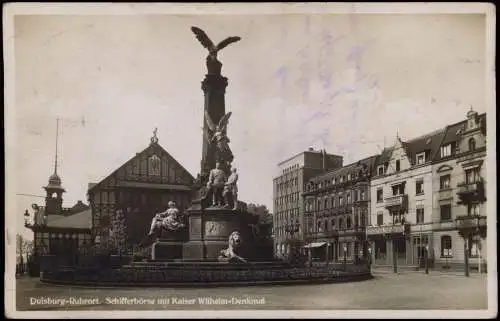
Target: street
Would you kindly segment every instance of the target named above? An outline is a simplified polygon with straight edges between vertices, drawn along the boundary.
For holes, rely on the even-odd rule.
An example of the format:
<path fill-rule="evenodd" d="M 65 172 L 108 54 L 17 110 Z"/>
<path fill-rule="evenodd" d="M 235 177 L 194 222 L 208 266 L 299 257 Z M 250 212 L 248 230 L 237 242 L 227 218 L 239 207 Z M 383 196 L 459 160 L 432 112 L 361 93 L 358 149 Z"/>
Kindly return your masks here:
<path fill-rule="evenodd" d="M 235 287 L 227 288 L 92 288 L 56 286 L 40 284 L 37 279 L 24 278 L 17 280 L 17 306 L 19 311 L 86 310 L 158 310 L 187 309 L 191 310 L 265 309 L 345 309 L 351 310 L 396 309 L 420 309 L 424 310 L 437 309 L 464 310 L 487 309 L 487 274 L 473 274 L 468 278 L 456 273 L 432 273 L 428 275 L 422 272 L 404 272 L 397 274 L 382 270 L 375 271 L 373 280 L 349 283 L 309 285 Z"/>

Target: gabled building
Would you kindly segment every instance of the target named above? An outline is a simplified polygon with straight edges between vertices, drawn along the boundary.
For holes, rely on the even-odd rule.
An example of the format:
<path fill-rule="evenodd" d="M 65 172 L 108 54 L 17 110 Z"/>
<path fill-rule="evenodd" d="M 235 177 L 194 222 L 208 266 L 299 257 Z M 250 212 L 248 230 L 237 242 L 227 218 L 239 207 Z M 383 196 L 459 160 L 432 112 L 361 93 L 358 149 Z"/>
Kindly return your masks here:
<path fill-rule="evenodd" d="M 404 142 L 399 136 L 392 146 L 384 150 L 375 165 L 375 171 L 371 181 L 371 216 L 370 225 L 367 229 L 367 236 L 370 243 L 372 255 L 372 260 L 375 265 L 403 265 L 418 266 L 424 246 L 432 239 L 432 234 L 421 227 L 432 222 L 433 205 L 432 198 L 433 188 L 432 161 L 439 150 L 440 145 L 445 133 L 444 129 L 439 130 Z"/>
<path fill-rule="evenodd" d="M 311 256 L 322 261 L 344 261 L 355 262 L 365 257 L 367 252 L 366 233 L 365 229 L 370 216 L 370 180 L 378 155 L 375 155 L 345 166 L 314 177 L 307 184 L 303 194 L 304 202 L 304 216 L 308 218 L 306 226 L 306 237 L 307 243 L 305 247 L 311 251 Z"/>
<path fill-rule="evenodd" d="M 433 209 L 432 216 L 433 226 L 427 226 L 426 230 L 433 230 L 432 240 L 434 245 L 431 253 L 435 258 L 436 268 L 445 268 L 462 267 L 465 263 L 465 253 L 471 260 L 471 267 L 479 268 L 479 261 L 484 267 L 486 263 L 486 242 L 482 242 L 486 236 L 486 183 L 487 179 L 485 162 L 486 156 L 486 114 L 479 114 L 471 109 L 466 115 L 466 119 L 457 123 L 447 126 L 445 135 L 440 145 L 440 149 L 433 161 Z"/>
<path fill-rule="evenodd" d="M 127 238 L 127 244 L 132 246 L 141 243 L 148 233 L 152 219 L 156 213 L 166 210 L 169 201 L 174 201 L 181 212 L 190 207 L 193 194 L 194 177 L 162 147 L 158 144 L 158 139 L 155 133 L 147 147 L 98 183 L 89 183 L 88 195 L 92 211 L 92 234 L 96 243 L 107 240 L 111 233 L 111 221 L 118 210 L 124 212 Z"/>

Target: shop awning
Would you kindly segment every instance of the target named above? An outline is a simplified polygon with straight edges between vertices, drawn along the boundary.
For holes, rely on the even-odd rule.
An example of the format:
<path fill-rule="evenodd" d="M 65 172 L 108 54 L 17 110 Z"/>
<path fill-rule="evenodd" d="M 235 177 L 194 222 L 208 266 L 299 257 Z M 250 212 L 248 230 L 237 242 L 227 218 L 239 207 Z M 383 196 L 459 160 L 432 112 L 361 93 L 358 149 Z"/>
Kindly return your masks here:
<path fill-rule="evenodd" d="M 304 248 L 315 248 L 320 247 L 326 244 L 326 242 L 314 242 L 310 243 L 304 246 Z"/>

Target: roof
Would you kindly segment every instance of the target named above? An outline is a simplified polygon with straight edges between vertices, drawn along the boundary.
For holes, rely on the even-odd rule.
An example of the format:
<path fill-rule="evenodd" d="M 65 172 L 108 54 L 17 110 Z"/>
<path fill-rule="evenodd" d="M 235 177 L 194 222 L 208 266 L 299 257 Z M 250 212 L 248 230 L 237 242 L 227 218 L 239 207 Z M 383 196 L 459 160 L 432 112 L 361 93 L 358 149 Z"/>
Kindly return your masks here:
<path fill-rule="evenodd" d="M 48 222 L 47 226 L 50 227 L 62 228 L 75 229 L 90 229 L 92 225 L 92 213 L 91 209 L 87 209 L 87 210 L 68 216 L 53 220 Z"/>
<path fill-rule="evenodd" d="M 367 169 L 371 172 L 374 166 L 379 155 L 373 155 L 358 161 L 336 169 L 330 171 L 320 175 L 314 177 L 309 181 L 316 182 L 326 180 L 330 180 L 334 177 L 342 176 L 353 171 L 360 166 L 365 165 Z"/>
<path fill-rule="evenodd" d="M 278 166 L 280 166 L 293 159 L 299 156 L 307 154 L 323 154 L 323 153 L 328 156 L 338 157 L 342 157 L 341 155 L 333 154 L 326 152 L 326 149 L 316 150 L 311 148 L 308 150 L 306 150 L 296 154 L 295 155 L 284 160 L 278 163 Z"/>
<path fill-rule="evenodd" d="M 48 227 L 71 228 L 90 228 L 90 224 L 82 224 L 81 220 L 83 216 L 88 216 L 90 221 L 91 215 L 91 210 L 89 206 L 80 201 L 78 201 L 73 207 L 69 208 L 63 208 L 63 214 L 46 213 L 46 207 L 38 207 L 38 211 L 37 209 L 34 216 L 34 225 L 44 225 Z M 46 214 L 46 220 L 44 217 Z"/>
<path fill-rule="evenodd" d="M 108 175 L 98 183 L 88 183 L 88 191 L 94 190 L 100 186 L 109 179 L 117 174 L 119 170 L 126 167 L 126 166 L 150 151 L 150 150 L 155 149 L 159 150 L 160 152 L 164 154 L 169 158 L 169 162 L 172 162 L 176 166 L 181 169 L 184 173 L 188 175 L 188 180 L 194 183 L 195 178 L 173 157 L 157 142 L 151 142 L 148 146 L 140 152 L 135 154 L 133 157 L 113 171 L 113 172 Z M 181 185 L 186 185 L 185 183 Z"/>
<path fill-rule="evenodd" d="M 443 138 L 447 128 L 442 128 L 432 132 L 418 137 L 402 143 L 405 148 L 408 157 L 411 164 L 415 166 L 416 160 L 416 154 L 426 151 L 430 152 L 429 153 L 429 158 L 433 159 L 436 154 L 439 150 Z"/>

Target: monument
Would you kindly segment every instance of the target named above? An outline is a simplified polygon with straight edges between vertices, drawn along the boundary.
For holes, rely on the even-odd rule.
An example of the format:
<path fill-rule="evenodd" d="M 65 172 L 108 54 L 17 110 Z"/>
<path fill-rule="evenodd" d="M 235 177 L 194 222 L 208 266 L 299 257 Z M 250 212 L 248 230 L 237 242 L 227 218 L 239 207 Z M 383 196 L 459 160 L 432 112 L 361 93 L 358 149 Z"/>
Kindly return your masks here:
<path fill-rule="evenodd" d="M 156 214 L 152 220 L 149 233 L 145 231 L 146 239 L 153 241 L 151 261 L 130 261 L 124 264 L 121 259 L 117 264 L 68 267 L 58 268 L 57 261 L 42 267 L 41 282 L 60 284 L 155 286 L 197 285 L 202 286 L 209 284 L 219 285 L 252 284 L 285 284 L 307 282 L 332 282 L 367 279 L 372 277 L 366 266 L 354 266 L 349 269 L 340 270 L 333 266 L 305 266 L 266 257 L 269 249 L 258 246 L 259 233 L 256 228 L 258 218 L 247 211 L 246 204 L 238 200 L 238 174 L 236 168 L 232 167 L 234 156 L 230 149 L 227 129 L 232 112 L 226 112 L 224 98 L 228 79 L 221 75 L 222 64 L 217 58 L 217 53 L 229 44 L 240 40 L 240 37 L 230 37 L 215 46 L 203 31 L 195 26 L 191 29 L 209 53 L 206 59 L 207 73 L 202 83 L 202 88 L 205 96 L 204 109 L 204 134 L 201 167 L 196 183 L 197 191 L 191 206 L 185 213 L 180 213 L 174 202 L 169 202 L 167 210 Z M 272 255 L 272 249 L 268 252 Z"/>
<path fill-rule="evenodd" d="M 233 233 L 238 233 L 238 240 L 242 240 L 238 247 L 242 256 L 249 255 L 252 241 L 254 237 L 252 233 L 252 225 L 256 223 L 254 216 L 246 211 L 246 204 L 238 201 L 237 192 L 238 175 L 236 169 L 231 167 L 234 157 L 229 145 L 230 141 L 227 133 L 227 129 L 232 112 L 225 112 L 225 90 L 228 84 L 228 79 L 221 74 L 222 65 L 217 56 L 220 50 L 232 43 L 239 41 L 241 37 L 229 37 L 215 45 L 203 30 L 192 26 L 192 30 L 199 42 L 209 51 L 206 58 L 207 72 L 201 86 L 204 93 L 204 116 L 202 156 L 200 172 L 198 179 L 198 192 L 192 203 L 192 207 L 187 210 L 189 222 L 189 241 L 184 245 L 183 258 L 190 260 L 218 260 L 224 250 L 228 248 L 228 240 Z"/>

